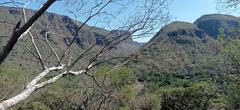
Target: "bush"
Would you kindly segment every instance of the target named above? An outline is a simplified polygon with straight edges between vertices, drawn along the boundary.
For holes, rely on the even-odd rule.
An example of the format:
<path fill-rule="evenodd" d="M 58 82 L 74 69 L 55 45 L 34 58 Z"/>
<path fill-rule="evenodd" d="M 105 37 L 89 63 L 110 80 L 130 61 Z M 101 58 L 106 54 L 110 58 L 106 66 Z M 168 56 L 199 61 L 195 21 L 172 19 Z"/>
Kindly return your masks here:
<path fill-rule="evenodd" d="M 136 104 L 135 103 L 136 107 L 137 108 L 138 108 L 142 110 L 159 110 L 161 108 L 160 103 L 160 99 L 158 95 L 157 94 L 149 93 L 150 94 L 145 94 L 142 96 L 136 99 L 135 98 Z"/>
<path fill-rule="evenodd" d="M 202 82 L 195 84 L 190 87 L 184 88 L 164 88 L 161 91 L 163 95 L 161 97 L 161 109 L 164 110 L 193 110 L 197 109 L 206 110 L 208 107 L 210 103 L 210 99 L 215 95 L 215 89 L 209 83 L 205 82 Z"/>
<path fill-rule="evenodd" d="M 228 92 L 227 99 L 226 97 L 227 101 L 227 108 L 232 109 L 234 109 L 239 110 L 240 108 L 240 87 L 239 85 L 235 83 L 232 83 L 227 86 Z"/>

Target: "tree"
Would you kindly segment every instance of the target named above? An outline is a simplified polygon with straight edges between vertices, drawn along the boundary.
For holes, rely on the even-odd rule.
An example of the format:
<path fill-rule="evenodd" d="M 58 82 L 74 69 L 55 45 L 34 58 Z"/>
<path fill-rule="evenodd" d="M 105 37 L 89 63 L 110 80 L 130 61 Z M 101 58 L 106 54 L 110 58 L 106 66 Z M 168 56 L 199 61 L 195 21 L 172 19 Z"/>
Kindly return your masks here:
<path fill-rule="evenodd" d="M 166 12 L 167 4 L 168 4 L 167 0 L 138 0 L 130 1 L 114 0 L 94 0 L 90 2 L 81 0 L 66 0 L 62 1 L 52 0 L 47 0 L 37 12 L 28 20 L 28 16 L 25 11 L 25 7 L 30 3 L 34 1 L 26 0 L 26 3 L 20 3 L 19 1 L 15 1 L 11 0 L 10 2 L 4 2 L 0 4 L 11 3 L 22 6 L 24 24 L 21 27 L 21 20 L 17 23 L 7 44 L 1 52 L 0 57 L 0 63 L 2 63 L 11 51 L 16 44 L 22 45 L 39 63 L 39 70 L 43 70 L 29 82 L 27 83 L 22 92 L 11 98 L 4 100 L 0 102 L 0 110 L 4 110 L 9 108 L 28 98 L 32 93 L 39 89 L 47 86 L 54 83 L 58 80 L 64 77 L 71 75 L 75 76 L 84 75 L 90 77 L 98 88 L 100 92 L 104 98 L 99 103 L 98 109 L 101 109 L 106 100 L 114 96 L 115 87 L 112 89 L 107 87 L 103 82 L 100 83 L 92 70 L 99 65 L 112 60 L 127 57 L 114 57 L 105 59 L 101 59 L 102 55 L 103 56 L 119 44 L 130 37 L 141 37 L 145 35 L 149 35 L 161 26 L 168 18 L 168 13 Z M 78 21 L 76 21 L 77 26 L 74 30 L 71 40 L 65 48 L 63 52 L 57 51 L 62 47 L 53 47 L 48 37 L 52 34 L 49 24 L 45 27 L 45 32 L 44 41 L 48 48 L 49 52 L 54 53 L 50 55 L 57 61 L 52 62 L 41 52 L 39 44 L 35 41 L 36 38 L 30 29 L 34 28 L 34 24 L 41 15 L 55 2 L 64 2 L 66 6 L 71 5 L 69 12 L 73 14 L 77 19 L 83 15 L 87 15 L 85 20 L 81 23 Z M 75 53 L 70 50 L 74 47 L 74 43 L 79 35 L 79 33 L 82 29 L 87 27 L 88 22 L 93 19 L 97 19 L 97 22 L 101 22 L 98 18 L 102 17 L 109 17 L 109 20 L 104 22 L 106 24 L 103 26 L 109 26 L 114 28 L 111 30 L 124 30 L 124 32 L 119 35 L 115 36 L 111 33 L 106 33 L 105 38 L 109 41 L 100 49 L 96 51 L 94 49 L 97 45 L 95 42 L 91 45 L 81 53 Z M 30 48 L 19 41 L 28 35 L 29 41 L 33 46 Z M 123 17 L 129 17 L 126 19 L 118 18 L 120 14 L 124 15 L 123 10 L 127 12 L 131 10 L 137 10 L 129 15 Z M 117 5 L 117 10 L 114 11 L 105 9 L 110 5 Z M 79 61 L 87 59 L 87 62 L 79 68 Z M 116 26 L 112 26 L 108 21 L 117 22 L 121 22 Z M 114 66 L 113 70 L 120 66 L 125 64 L 124 62 L 118 64 Z M 53 73 L 58 72 L 51 77 L 46 77 L 49 73 Z M 90 31 L 93 28 L 89 28 Z"/>
<path fill-rule="evenodd" d="M 218 42 L 222 44 L 224 41 L 225 36 L 224 29 L 223 28 L 219 28 L 218 31 L 218 37 L 217 38 Z"/>
<path fill-rule="evenodd" d="M 221 12 L 228 13 L 232 13 L 236 12 L 239 8 L 240 0 L 218 0 L 216 1 L 217 3 L 217 9 Z"/>

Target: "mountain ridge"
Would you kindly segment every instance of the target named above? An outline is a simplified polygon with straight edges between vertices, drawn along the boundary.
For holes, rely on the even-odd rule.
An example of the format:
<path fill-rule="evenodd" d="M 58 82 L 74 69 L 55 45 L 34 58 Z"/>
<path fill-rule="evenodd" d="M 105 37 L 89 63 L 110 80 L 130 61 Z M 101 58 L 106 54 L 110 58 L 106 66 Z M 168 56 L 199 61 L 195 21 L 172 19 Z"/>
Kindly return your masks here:
<path fill-rule="evenodd" d="M 150 82 L 155 80 L 163 76 L 163 75 L 174 74 L 182 75 L 192 77 L 196 74 L 209 74 L 207 75 L 225 73 L 231 71 L 231 63 L 228 58 L 224 55 L 220 53 L 220 45 L 217 40 L 216 36 L 210 36 L 206 29 L 200 27 L 195 23 L 191 23 L 183 21 L 174 21 L 163 27 L 160 30 L 152 39 L 140 48 L 140 49 L 135 62 L 137 62 L 133 68 L 137 68 L 136 70 L 140 75 L 140 80 Z M 214 16 L 217 18 L 223 16 L 232 18 L 232 16 L 220 15 L 212 14 L 214 15 L 206 15 L 209 16 Z M 217 35 L 218 30 L 217 28 L 214 28 Z M 202 21 L 198 18 L 198 22 Z M 210 67 L 209 63 L 213 64 Z M 208 25 L 213 25 L 212 23 Z"/>
<path fill-rule="evenodd" d="M 36 44 L 39 46 L 40 51 L 47 54 L 48 47 L 45 41 L 45 34 L 48 30 L 50 33 L 48 36 L 49 41 L 59 54 L 63 53 L 64 49 L 72 40 L 75 32 L 78 26 L 77 21 L 81 26 L 82 22 L 74 20 L 66 16 L 46 12 L 46 13 L 41 16 L 36 22 L 32 28 L 31 31 L 34 36 Z M 74 42 L 72 51 L 77 54 L 82 52 L 89 48 L 92 45 L 96 43 L 98 45 L 92 51 L 99 51 L 102 47 L 106 46 L 109 41 L 110 37 L 115 37 L 124 32 L 128 32 L 121 30 L 111 30 L 111 31 L 98 27 L 90 26 L 86 24 L 82 28 L 79 32 L 75 42 Z M 22 19 L 22 11 L 23 10 L 11 7 L 0 6 L 0 36 L 7 36 L 5 37 L 0 37 L 1 46 L 4 46 L 11 35 L 12 30 L 17 22 Z M 111 52 L 106 53 L 106 57 L 123 56 L 127 56 L 136 52 L 138 48 L 141 44 L 136 42 L 130 37 L 122 42 L 110 51 Z M 36 67 L 39 62 L 35 61 L 32 55 L 24 55 L 28 53 L 25 49 L 23 49 L 22 45 L 17 44 L 17 45 L 14 49 L 10 54 L 9 58 L 7 58 L 7 62 L 16 63 L 13 61 L 17 61 L 17 65 L 25 66 L 27 69 L 32 62 L 36 62 Z M 23 42 L 29 40 L 28 36 L 25 36 L 18 42 L 27 46 L 31 46 L 31 43 Z M 26 9 L 26 14 L 28 18 L 33 15 L 35 11 L 30 9 Z M 27 63 L 25 59 L 31 59 Z M 26 65 L 22 65 L 23 62 L 28 64 Z M 42 57 L 46 57 L 50 55 L 46 55 Z M 109 38 L 105 36 L 110 35 Z"/>

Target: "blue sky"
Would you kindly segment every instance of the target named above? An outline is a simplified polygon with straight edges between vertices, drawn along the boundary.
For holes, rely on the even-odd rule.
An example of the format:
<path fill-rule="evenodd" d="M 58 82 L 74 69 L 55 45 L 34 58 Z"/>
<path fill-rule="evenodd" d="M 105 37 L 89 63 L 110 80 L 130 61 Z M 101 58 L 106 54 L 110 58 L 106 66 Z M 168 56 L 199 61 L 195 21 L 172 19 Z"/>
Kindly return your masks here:
<path fill-rule="evenodd" d="M 193 23 L 194 21 L 200 17 L 205 14 L 210 14 L 217 13 L 216 6 L 216 0 L 172 0 L 171 4 L 169 8 L 170 14 L 172 16 L 172 20 L 170 21 L 184 21 Z M 150 37 L 141 39 L 137 39 L 137 41 L 141 42 L 145 42 L 152 38 L 151 37 L 150 35 Z"/>
<path fill-rule="evenodd" d="M 194 22 L 196 19 L 205 14 L 208 14 L 217 13 L 216 6 L 216 0 L 172 0 L 171 4 L 169 8 L 170 14 L 173 18 L 172 19 L 173 21 L 176 20 L 191 22 Z M 61 14 L 66 14 L 68 13 L 63 13 L 64 9 L 57 4 L 54 4 L 49 10 L 49 11 Z M 109 8 L 113 8 L 115 7 L 111 7 Z M 36 4 L 35 5 L 36 7 Z"/>
<path fill-rule="evenodd" d="M 172 0 L 171 4 L 169 8 L 170 15 L 172 16 L 172 20 L 170 21 L 174 21 L 178 20 L 179 21 L 194 22 L 196 19 L 205 14 L 210 14 L 215 13 L 217 12 L 216 7 L 216 0 Z M 63 15 L 67 15 L 71 17 L 74 17 L 68 14 L 70 13 L 67 13 L 65 8 L 59 6 L 62 6 L 61 2 L 57 2 L 59 3 L 55 3 L 48 11 L 56 13 Z M 147 37 L 149 38 L 145 38 L 137 39 L 137 41 L 141 42 L 145 42 L 149 40 L 152 36 Z M 28 7 L 36 9 L 36 7 L 40 7 L 41 4 L 30 4 Z M 117 7 L 112 6 L 114 7 L 109 7 L 106 9 L 113 9 Z M 90 25 L 95 23 L 92 23 L 90 20 Z M 7 0 L 0 0 L 3 1 L 9 1 Z M 58 4 L 60 3 L 61 5 Z"/>
<path fill-rule="evenodd" d="M 170 14 L 172 17 L 172 21 L 179 20 L 179 21 L 194 22 L 196 19 L 205 14 L 208 14 L 217 13 L 216 6 L 216 0 L 172 0 L 172 1 L 169 8 Z M 61 14 L 66 14 L 68 13 L 63 13 L 64 9 L 57 4 L 56 4 L 52 6 L 49 11 Z M 113 8 L 115 7 L 111 7 L 109 8 Z"/>
<path fill-rule="evenodd" d="M 173 20 L 177 20 L 190 22 L 194 22 L 196 19 L 205 14 L 208 14 L 217 13 L 216 7 L 216 3 L 215 0 L 173 0 L 171 5 L 170 8 L 170 13 L 173 17 Z"/>

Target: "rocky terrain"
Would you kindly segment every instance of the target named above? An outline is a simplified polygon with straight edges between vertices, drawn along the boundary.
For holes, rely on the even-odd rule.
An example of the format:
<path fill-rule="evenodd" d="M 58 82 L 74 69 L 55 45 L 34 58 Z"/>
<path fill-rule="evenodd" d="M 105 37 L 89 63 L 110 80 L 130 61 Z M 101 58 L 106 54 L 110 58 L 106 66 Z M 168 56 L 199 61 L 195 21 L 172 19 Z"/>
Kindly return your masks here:
<path fill-rule="evenodd" d="M 205 15 L 196 20 L 194 23 L 199 28 L 203 30 L 210 36 L 215 39 L 217 38 L 219 28 L 223 28 L 226 35 L 227 36 L 236 36 L 239 32 L 238 28 L 240 25 L 240 18 L 230 15 L 213 14 L 209 14 L 211 15 Z"/>

